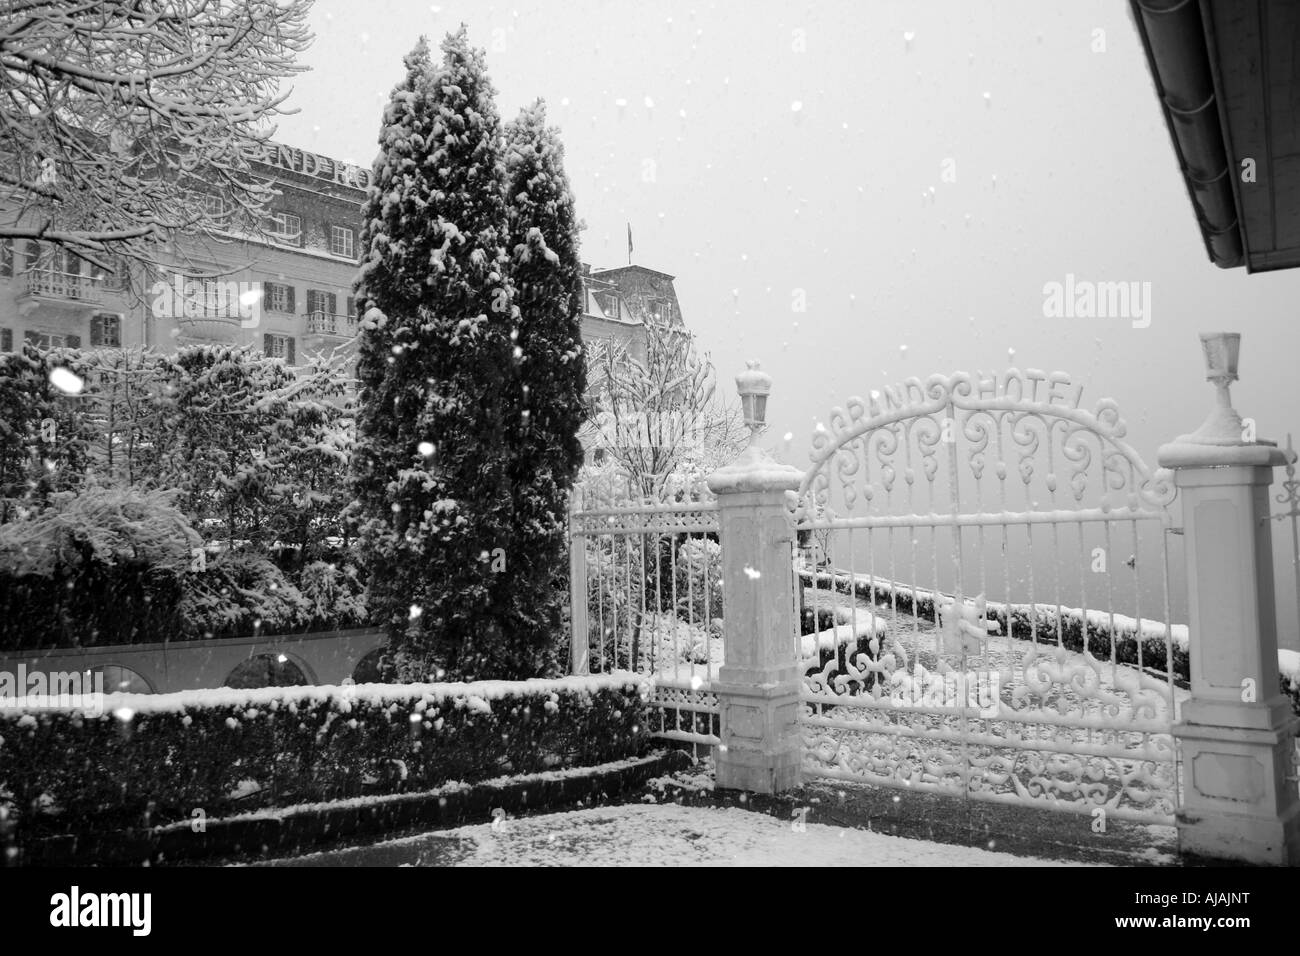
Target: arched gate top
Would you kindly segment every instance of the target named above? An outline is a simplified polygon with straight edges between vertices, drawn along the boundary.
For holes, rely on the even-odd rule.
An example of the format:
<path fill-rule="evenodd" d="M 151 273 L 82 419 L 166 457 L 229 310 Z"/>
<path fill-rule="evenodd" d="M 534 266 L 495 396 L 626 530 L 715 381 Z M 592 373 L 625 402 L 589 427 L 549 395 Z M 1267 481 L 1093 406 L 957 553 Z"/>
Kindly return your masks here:
<path fill-rule="evenodd" d="M 896 386 L 872 391 L 867 399 L 856 397 L 831 412 L 827 426 L 818 426 L 810 456 L 812 463 L 797 494 L 796 519 L 828 507 L 832 475 L 838 480 L 846 506 L 851 512 L 861 500 L 869 503 L 880 490 L 891 495 L 897 485 L 909 491 L 920 481 L 929 483 L 932 491 L 944 467 L 955 509 L 960 482 L 995 480 L 1005 492 L 1008 481 L 1022 484 L 1027 499 L 1042 498 L 1034 511 L 1059 508 L 1058 489 L 1080 507 L 1092 484 L 1102 511 L 1162 512 L 1176 495 L 1171 471 L 1150 468 L 1127 440 L 1127 426 L 1114 401 L 1103 397 L 1090 410 L 1082 403 L 1083 385 L 1074 383 L 1067 373 L 1012 369 L 998 374 L 960 373 L 908 379 Z"/>

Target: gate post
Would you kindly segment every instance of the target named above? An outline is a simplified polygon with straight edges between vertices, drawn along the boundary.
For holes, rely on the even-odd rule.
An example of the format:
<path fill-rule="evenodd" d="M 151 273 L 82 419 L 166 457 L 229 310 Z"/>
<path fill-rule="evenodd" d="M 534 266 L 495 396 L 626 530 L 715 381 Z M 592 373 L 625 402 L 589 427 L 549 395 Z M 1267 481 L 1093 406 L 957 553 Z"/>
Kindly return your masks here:
<path fill-rule="evenodd" d="M 723 583 L 725 661 L 713 686 L 719 699 L 721 743 L 715 748 L 716 787 L 772 794 L 798 785 L 802 755 L 797 725 L 801 679 L 797 665 L 793 557 L 794 530 L 785 503 L 785 492 L 798 489 L 803 474 L 798 469 L 774 462 L 756 445 L 772 380 L 751 361 L 747 371 L 736 377 L 747 426 L 751 429 L 750 444 L 737 460 L 708 476 L 707 485 L 718 499 Z"/>
<path fill-rule="evenodd" d="M 570 566 L 570 674 L 584 675 L 589 673 L 588 590 L 586 552 L 586 538 L 578 532 L 576 516 L 582 509 L 581 491 L 576 489 L 572 492 L 568 520 L 568 535 Z"/>
<path fill-rule="evenodd" d="M 1273 442 L 1257 441 L 1230 404 L 1227 385 L 1236 380 L 1239 333 L 1202 334 L 1209 379 L 1219 388 L 1215 409 L 1199 430 L 1159 449 L 1159 465 L 1173 469 L 1182 502 L 1189 608 L 1191 698 L 1182 705 L 1179 722 L 1173 728 L 1181 757 L 1183 797 L 1176 816 L 1181 850 L 1203 856 L 1279 865 L 1300 865 L 1300 806 L 1294 769 L 1294 737 L 1299 723 L 1279 685 L 1276 624 L 1268 492 L 1274 468 L 1286 460 Z"/>

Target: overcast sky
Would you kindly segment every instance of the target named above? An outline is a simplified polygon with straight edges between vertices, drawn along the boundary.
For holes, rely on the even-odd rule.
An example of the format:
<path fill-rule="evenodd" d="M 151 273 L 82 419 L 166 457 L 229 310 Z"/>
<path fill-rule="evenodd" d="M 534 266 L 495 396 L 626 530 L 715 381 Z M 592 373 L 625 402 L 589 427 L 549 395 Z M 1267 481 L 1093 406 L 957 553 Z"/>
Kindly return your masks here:
<path fill-rule="evenodd" d="M 1085 384 L 1085 402 L 1113 396 L 1130 422 L 1133 444 L 1154 464 L 1156 445 L 1197 426 L 1211 405 L 1196 333 L 1220 328 L 1244 333 L 1236 406 L 1269 437 L 1300 427 L 1293 376 L 1300 345 L 1300 271 L 1259 274 L 1219 270 L 1207 258 L 1125 2 L 681 3 L 576 0 L 506 3 L 318 0 L 313 16 L 317 39 L 291 101 L 301 112 L 280 124 L 279 140 L 367 165 L 373 160 L 381 110 L 419 33 L 435 41 L 462 21 L 487 56 L 503 118 L 541 95 L 566 143 L 568 169 L 584 221 L 583 258 L 600 267 L 626 263 L 626 223 L 632 223 L 636 262 L 674 275 L 686 322 L 713 357 L 725 388 L 747 358 L 760 358 L 776 380 L 770 407 L 774 445 L 791 432 L 788 458 L 804 462 L 813 423 L 847 398 L 912 375 L 1015 366 L 1066 371 Z M 1044 318 L 1044 286 L 1069 274 L 1081 280 L 1150 282 L 1150 326 L 1142 329 L 1125 319 Z M 948 159 L 956 182 L 941 178 Z M 801 289 L 807 312 L 794 312 Z"/>

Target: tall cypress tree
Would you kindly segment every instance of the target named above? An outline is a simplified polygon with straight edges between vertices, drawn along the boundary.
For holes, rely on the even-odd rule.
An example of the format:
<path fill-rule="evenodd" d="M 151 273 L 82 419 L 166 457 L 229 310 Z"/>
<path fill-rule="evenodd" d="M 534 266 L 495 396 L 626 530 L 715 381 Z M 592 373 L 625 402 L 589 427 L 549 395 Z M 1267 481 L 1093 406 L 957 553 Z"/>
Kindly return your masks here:
<path fill-rule="evenodd" d="M 354 478 L 363 554 L 371 572 L 371 606 L 385 618 L 394 649 L 388 674 L 399 679 L 527 676 L 528 664 L 515 659 L 507 589 L 514 521 L 510 485 L 512 456 L 507 446 L 506 417 L 515 369 L 512 291 L 506 273 L 508 224 L 502 132 L 482 52 L 470 47 L 464 27 L 443 41 L 441 62 L 434 62 L 423 39 L 405 59 L 406 77 L 394 90 L 384 116 L 362 232 L 363 260 L 356 291 L 378 309 L 363 316 L 358 371 L 361 387 Z M 494 559 L 504 558 L 507 570 L 493 572 Z"/>
<path fill-rule="evenodd" d="M 584 455 L 577 433 L 582 423 L 586 373 L 581 334 L 581 271 L 574 201 L 563 165 L 563 148 L 556 129 L 547 125 L 544 105 L 540 100 L 505 126 L 510 266 L 518 324 L 513 331 L 517 374 L 508 421 L 516 434 L 511 443 L 515 453 L 510 472 L 516 510 L 516 561 L 511 570 L 517 624 L 521 627 L 519 653 L 530 661 L 534 674 L 554 667 L 565 594 L 567 533 L 566 499 Z"/>

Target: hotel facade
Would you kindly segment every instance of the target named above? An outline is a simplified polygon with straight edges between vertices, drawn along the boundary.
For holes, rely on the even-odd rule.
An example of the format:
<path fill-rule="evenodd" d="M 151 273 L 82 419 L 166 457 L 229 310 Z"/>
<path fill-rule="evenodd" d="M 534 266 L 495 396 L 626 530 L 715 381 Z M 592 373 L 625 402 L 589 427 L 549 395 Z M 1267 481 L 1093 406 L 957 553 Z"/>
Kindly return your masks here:
<path fill-rule="evenodd" d="M 168 353 L 183 345 L 203 343 L 248 346 L 297 366 L 313 354 L 346 353 L 356 341 L 358 305 L 350 288 L 359 267 L 361 211 L 372 174 L 360 167 L 282 144 L 269 144 L 255 171 L 272 183 L 279 194 L 271 204 L 260 236 L 179 237 L 157 253 L 158 265 L 134 266 L 111 275 L 68 253 L 33 242 L 0 240 L 0 351 L 14 351 L 27 341 L 39 347 L 148 348 Z M 601 270 L 584 265 L 583 340 L 617 343 L 635 354 L 644 352 L 645 324 L 653 322 L 684 328 L 672 276 L 637 265 Z"/>

